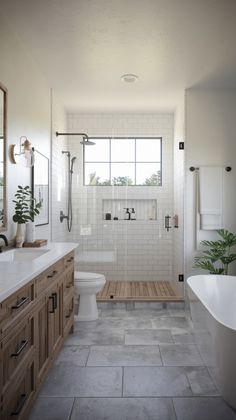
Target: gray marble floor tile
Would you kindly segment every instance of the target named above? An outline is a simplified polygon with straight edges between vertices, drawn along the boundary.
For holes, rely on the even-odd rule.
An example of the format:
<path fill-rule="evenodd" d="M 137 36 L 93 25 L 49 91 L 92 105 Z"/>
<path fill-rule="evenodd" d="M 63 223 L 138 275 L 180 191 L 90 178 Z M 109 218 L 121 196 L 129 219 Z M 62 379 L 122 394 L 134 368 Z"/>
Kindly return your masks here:
<path fill-rule="evenodd" d="M 168 309 L 168 315 L 171 316 L 177 316 L 190 318 L 190 312 L 188 310 L 182 309 Z"/>
<path fill-rule="evenodd" d="M 126 397 L 153 397 L 162 396 L 191 396 L 192 393 L 184 368 L 178 367 L 124 367 L 124 376 L 123 395 Z"/>
<path fill-rule="evenodd" d="M 29 420 L 69 420 L 74 400 L 74 398 L 42 397 L 38 397 L 34 404 L 30 415 Z"/>
<path fill-rule="evenodd" d="M 132 329 L 130 330 L 126 330 L 125 333 L 125 344 L 128 345 L 153 345 L 161 343 L 173 343 L 173 339 L 171 334 L 169 330 L 162 330 L 148 329 L 144 330 L 140 329 Z"/>
<path fill-rule="evenodd" d="M 172 328 L 171 331 L 174 343 L 179 344 L 194 344 L 196 343 L 195 338 L 195 336 L 193 332 L 184 329 L 176 328 Z"/>
<path fill-rule="evenodd" d="M 219 395 L 219 393 L 215 386 L 215 385 L 206 367 L 200 366 L 196 366 L 194 367 L 186 367 L 185 369 L 192 391 L 194 395 L 205 395 L 212 396 Z"/>
<path fill-rule="evenodd" d="M 88 330 L 101 331 L 110 329 L 113 330 L 132 329 L 134 328 L 139 329 L 143 329 L 152 328 L 152 324 L 150 319 L 144 318 L 144 319 L 136 317 L 137 318 L 117 318 L 119 317 L 113 318 L 115 317 L 111 318 L 104 318 L 97 320 L 96 324 L 90 325 L 87 327 L 84 322 L 79 322 L 75 323 L 74 330 L 77 331 L 83 330 L 81 331 Z"/>
<path fill-rule="evenodd" d="M 122 368 L 116 367 L 106 367 L 102 368 L 96 367 L 83 367 L 59 365 L 53 367 L 46 379 L 41 391 L 41 396 L 56 396 L 79 397 L 121 397 L 122 391 Z"/>
<path fill-rule="evenodd" d="M 65 345 L 92 345 L 107 345 L 124 344 L 124 330 L 111 330 L 113 329 L 105 330 L 106 329 L 99 331 L 87 330 L 82 330 L 76 331 L 67 338 L 65 342 Z"/>
<path fill-rule="evenodd" d="M 181 309 L 185 309 L 185 303 L 184 301 L 182 302 L 167 302 L 167 308 L 170 309 L 177 309 L 177 310 Z"/>
<path fill-rule="evenodd" d="M 87 364 L 87 366 L 153 366 L 162 366 L 162 363 L 158 346 L 92 346 L 91 349 Z"/>
<path fill-rule="evenodd" d="M 236 418 L 235 413 L 231 409 L 221 398 L 213 397 L 196 397 L 194 398 L 173 398 L 174 405 L 177 416 L 177 420 L 235 420 Z"/>
<path fill-rule="evenodd" d="M 134 302 L 134 305 L 135 309 L 143 309 L 148 310 L 153 309 L 158 311 L 168 312 L 167 309 L 167 304 L 164 302 Z"/>
<path fill-rule="evenodd" d="M 86 399 L 80 398 L 82 399 L 76 399 L 73 409 L 71 420 L 146 420 L 174 420 L 176 419 L 171 399 L 167 398 L 112 398 Z"/>
<path fill-rule="evenodd" d="M 157 317 L 153 319 L 152 320 L 152 324 L 153 328 L 160 329 L 165 329 L 180 328 L 184 329 L 191 330 L 191 324 L 189 319 L 185 317 L 175 316 L 171 316 L 169 317 Z"/>
<path fill-rule="evenodd" d="M 145 309 L 125 310 L 114 310 L 110 309 L 112 310 L 106 310 L 102 311 L 101 316 L 101 318 L 107 318 L 105 317 L 112 318 L 110 317 L 129 318 L 135 318 L 139 317 L 141 319 L 147 318 L 150 319 L 154 318 L 155 319 L 162 316 L 166 316 L 167 311 L 165 308 L 162 312 L 162 310 L 154 309 Z"/>
<path fill-rule="evenodd" d="M 164 366 L 199 366 L 203 365 L 203 362 L 197 348 L 195 344 L 161 344 L 160 349 L 162 358 Z"/>
<path fill-rule="evenodd" d="M 113 310 L 122 309 L 126 310 L 126 302 L 97 302 L 97 304 L 98 308 L 102 310 L 113 309 Z"/>
<path fill-rule="evenodd" d="M 77 366 L 85 366 L 87 361 L 90 348 L 89 346 L 63 346 L 55 362 L 55 365 L 64 364 L 66 364 L 70 366 L 74 365 Z"/>

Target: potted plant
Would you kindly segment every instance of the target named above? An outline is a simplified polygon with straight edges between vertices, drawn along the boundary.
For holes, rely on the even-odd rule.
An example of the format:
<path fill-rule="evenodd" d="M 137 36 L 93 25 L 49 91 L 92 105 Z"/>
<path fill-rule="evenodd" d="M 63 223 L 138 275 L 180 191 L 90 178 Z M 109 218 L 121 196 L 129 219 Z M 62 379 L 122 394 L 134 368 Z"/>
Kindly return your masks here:
<path fill-rule="evenodd" d="M 228 275 L 228 268 L 229 264 L 236 260 L 236 254 L 231 252 L 231 248 L 236 245 L 236 235 L 224 229 L 221 229 L 216 231 L 221 238 L 220 240 L 214 241 L 209 241 L 207 240 L 201 241 L 201 244 L 204 248 L 201 255 L 195 257 L 194 261 L 195 261 L 194 267 L 203 269 L 208 270 L 210 274 L 221 274 Z"/>
<path fill-rule="evenodd" d="M 15 212 L 13 216 L 13 221 L 17 223 L 16 242 L 16 247 L 22 247 L 24 240 L 24 232 L 22 228 L 25 224 L 30 222 L 34 222 L 34 217 L 39 214 L 39 210 L 42 204 L 41 201 L 37 202 L 35 198 L 32 197 L 32 193 L 28 185 L 23 187 L 19 185 L 13 201 L 15 204 Z"/>

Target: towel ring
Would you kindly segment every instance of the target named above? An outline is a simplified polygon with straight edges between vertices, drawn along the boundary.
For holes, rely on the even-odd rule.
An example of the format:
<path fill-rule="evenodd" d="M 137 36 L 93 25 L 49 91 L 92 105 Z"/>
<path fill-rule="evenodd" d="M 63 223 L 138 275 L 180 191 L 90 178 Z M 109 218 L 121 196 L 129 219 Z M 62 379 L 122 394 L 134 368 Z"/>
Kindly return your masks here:
<path fill-rule="evenodd" d="M 194 170 L 198 170 L 201 168 L 197 167 L 194 167 L 192 166 L 188 169 L 192 172 L 196 171 Z M 228 172 L 230 172 L 232 169 L 232 167 L 228 166 L 226 168 L 225 166 L 225 171 Z"/>

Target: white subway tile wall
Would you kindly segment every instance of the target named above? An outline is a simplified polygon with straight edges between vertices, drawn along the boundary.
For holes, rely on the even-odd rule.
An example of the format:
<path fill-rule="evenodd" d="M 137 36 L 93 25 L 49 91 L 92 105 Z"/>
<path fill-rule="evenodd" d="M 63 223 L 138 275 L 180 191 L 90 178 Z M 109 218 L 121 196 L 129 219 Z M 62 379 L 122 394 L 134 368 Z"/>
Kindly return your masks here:
<path fill-rule="evenodd" d="M 123 280 L 132 281 L 173 280 L 173 228 L 168 233 L 164 227 L 164 219 L 167 214 L 173 215 L 173 131 L 174 117 L 172 113 L 162 114 L 68 114 L 67 130 L 73 132 L 84 132 L 91 136 L 115 136 L 162 137 L 163 185 L 159 187 L 108 187 L 83 186 L 83 148 L 80 143 L 81 137 L 68 137 L 68 148 L 73 156 L 77 157 L 74 168 L 72 192 L 73 200 L 73 223 L 72 232 L 64 235 L 67 240 L 78 242 L 79 246 L 76 259 L 79 270 L 103 273 L 108 280 L 118 281 Z M 104 220 L 103 200 L 113 200 L 111 199 L 128 200 L 157 200 L 156 214 L 157 220 L 138 220 L 130 222 L 122 220 Z M 60 206 L 57 200 L 58 188 L 58 177 L 62 176 L 62 191 L 65 184 L 65 166 L 55 144 L 53 148 L 54 172 L 53 185 L 57 185 L 53 200 L 53 214 L 57 214 Z M 55 221 L 53 233 L 53 238 L 58 238 L 65 234 L 56 230 L 59 222 Z"/>

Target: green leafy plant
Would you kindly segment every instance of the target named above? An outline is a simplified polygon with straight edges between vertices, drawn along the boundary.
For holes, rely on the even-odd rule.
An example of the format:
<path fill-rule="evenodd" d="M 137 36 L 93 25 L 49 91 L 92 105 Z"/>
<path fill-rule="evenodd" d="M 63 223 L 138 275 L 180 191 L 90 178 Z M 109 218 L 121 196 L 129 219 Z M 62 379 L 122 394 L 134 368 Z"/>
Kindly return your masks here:
<path fill-rule="evenodd" d="M 212 274 L 228 274 L 228 268 L 229 264 L 236 260 L 236 254 L 231 252 L 231 248 L 236 245 L 236 235 L 224 229 L 221 229 L 216 231 L 221 238 L 220 240 L 214 241 L 206 241 L 208 240 L 201 241 L 201 245 L 202 245 L 204 249 L 202 255 L 196 256 L 194 260 L 195 262 L 194 267 L 203 269 L 208 271 Z"/>
<path fill-rule="evenodd" d="M 24 224 L 30 221 L 34 221 L 34 217 L 39 214 L 42 203 L 41 201 L 37 202 L 35 198 L 32 197 L 32 193 L 29 187 L 30 186 L 21 187 L 23 186 L 18 186 L 17 192 L 16 192 L 15 196 L 15 200 L 12 201 L 15 203 L 15 213 L 13 216 L 13 221 L 20 224 Z"/>

